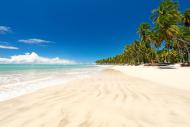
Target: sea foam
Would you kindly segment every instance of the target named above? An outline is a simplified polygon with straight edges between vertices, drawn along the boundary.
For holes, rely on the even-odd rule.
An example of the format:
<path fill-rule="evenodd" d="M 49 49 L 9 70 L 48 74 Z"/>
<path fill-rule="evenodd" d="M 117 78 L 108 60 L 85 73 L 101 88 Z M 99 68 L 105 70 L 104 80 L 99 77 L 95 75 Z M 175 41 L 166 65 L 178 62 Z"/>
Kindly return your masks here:
<path fill-rule="evenodd" d="M 58 65 L 53 65 L 49 66 L 45 65 L 47 67 L 43 67 L 43 65 L 32 65 L 32 67 L 28 65 L 28 68 L 26 64 L 22 69 L 21 65 L 10 65 L 6 66 L 6 68 L 1 69 L 2 67 L 1 66 L 5 66 L 6 65 L 0 65 L 0 95 L 0 101 L 4 101 L 19 96 L 34 92 L 40 89 L 41 89 L 52 86 L 59 85 L 64 85 L 68 82 L 75 79 L 84 78 L 92 75 L 97 73 L 103 69 L 99 67 L 90 65 L 85 65 L 81 66 L 77 65 L 70 66 L 66 65 L 62 65 L 56 66 Z"/>

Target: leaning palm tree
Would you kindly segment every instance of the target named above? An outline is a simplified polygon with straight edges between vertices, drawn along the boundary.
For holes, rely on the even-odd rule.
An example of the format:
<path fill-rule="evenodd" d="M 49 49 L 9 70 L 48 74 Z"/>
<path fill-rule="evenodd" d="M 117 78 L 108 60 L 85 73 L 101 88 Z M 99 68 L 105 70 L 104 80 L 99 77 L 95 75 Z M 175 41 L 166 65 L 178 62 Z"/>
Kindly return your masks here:
<path fill-rule="evenodd" d="M 167 48 L 168 52 L 172 47 L 172 45 L 173 39 L 177 39 L 176 38 L 179 34 L 180 33 L 180 29 L 178 25 L 178 22 L 180 22 L 180 13 L 178 9 L 179 8 L 178 3 L 174 2 L 171 0 L 164 0 L 157 9 L 153 10 L 152 15 L 153 23 L 156 25 L 157 31 L 162 38 L 165 43 L 166 41 L 165 47 Z M 169 62 L 168 59 L 167 62 Z"/>
<path fill-rule="evenodd" d="M 180 13 L 178 9 L 179 8 L 178 3 L 174 2 L 171 0 L 164 0 L 157 9 L 156 9 L 152 11 L 152 16 L 151 16 L 153 20 L 153 22 L 160 31 L 158 32 L 162 33 L 163 37 L 164 40 L 165 38 L 165 41 L 170 40 L 174 35 L 176 33 L 180 30 L 179 29 L 177 25 L 177 24 L 180 20 Z"/>

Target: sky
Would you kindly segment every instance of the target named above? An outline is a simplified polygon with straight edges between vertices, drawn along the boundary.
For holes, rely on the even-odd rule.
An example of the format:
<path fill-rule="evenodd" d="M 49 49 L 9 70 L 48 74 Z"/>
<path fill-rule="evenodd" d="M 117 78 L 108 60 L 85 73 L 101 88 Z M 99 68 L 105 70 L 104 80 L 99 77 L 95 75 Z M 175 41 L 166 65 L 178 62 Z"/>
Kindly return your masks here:
<path fill-rule="evenodd" d="M 160 0 L 83 0 L 0 0 L 0 58 L 8 58 L 19 55 L 24 56 L 35 54 L 40 57 L 50 59 L 58 58 L 62 60 L 70 60 L 83 63 L 91 63 L 98 59 L 116 55 L 122 52 L 123 49 L 126 44 L 130 44 L 133 40 L 138 39 L 137 30 L 139 24 L 146 21 L 151 23 L 150 17 L 152 9 L 158 7 Z M 182 11 L 186 8 L 190 8 L 190 0 L 179 0 L 180 8 Z"/>

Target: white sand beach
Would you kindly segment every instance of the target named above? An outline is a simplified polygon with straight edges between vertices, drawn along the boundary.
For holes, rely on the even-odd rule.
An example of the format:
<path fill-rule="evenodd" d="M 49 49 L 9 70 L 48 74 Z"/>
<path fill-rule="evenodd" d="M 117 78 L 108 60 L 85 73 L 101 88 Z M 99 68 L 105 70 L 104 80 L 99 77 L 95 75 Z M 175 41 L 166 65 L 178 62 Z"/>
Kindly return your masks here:
<path fill-rule="evenodd" d="M 172 81 L 170 86 L 148 80 L 143 77 L 139 78 L 121 73 L 112 69 L 108 69 L 94 76 L 73 81 L 63 86 L 56 86 L 37 91 L 37 92 L 6 101 L 0 103 L 0 126 L 3 127 L 190 127 L 190 91 L 176 88 L 171 86 L 173 82 Z M 129 67 L 122 67 L 116 66 L 113 68 L 120 69 Z M 170 78 L 176 80 L 176 79 L 171 76 Z M 152 77 L 156 77 L 158 73 L 155 72 L 156 76 Z M 159 80 L 165 80 L 164 78 Z M 127 74 L 127 70 L 125 70 Z"/>
<path fill-rule="evenodd" d="M 147 4 L 147 0 L 78 0 L 1 0 L 0 34 L 0 127 L 190 127 L 190 0 L 150 0 Z"/>
<path fill-rule="evenodd" d="M 116 70 L 120 71 L 128 75 L 139 78 L 151 81 L 156 82 L 160 84 L 167 85 L 171 87 L 175 87 L 180 89 L 189 90 L 190 92 L 190 77 L 189 79 L 190 72 L 190 68 L 186 67 L 180 67 L 180 65 L 178 64 L 174 65 L 171 66 L 175 68 L 176 69 L 160 69 L 160 68 L 155 66 L 155 67 L 146 66 L 140 65 L 142 66 L 113 66 L 113 69 Z"/>

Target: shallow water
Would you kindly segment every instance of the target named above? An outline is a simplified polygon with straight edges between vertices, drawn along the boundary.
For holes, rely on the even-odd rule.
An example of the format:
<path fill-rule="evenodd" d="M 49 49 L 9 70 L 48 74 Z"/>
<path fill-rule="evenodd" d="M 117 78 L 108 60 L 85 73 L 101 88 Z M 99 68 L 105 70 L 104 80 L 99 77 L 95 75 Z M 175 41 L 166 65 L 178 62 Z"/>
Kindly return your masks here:
<path fill-rule="evenodd" d="M 85 65 L 81 64 L 69 65 L 39 65 L 35 64 L 31 65 L 23 64 L 0 64 L 0 101 L 3 101 L 9 99 L 25 94 L 36 91 L 36 90 L 44 88 L 55 85 L 63 84 L 74 79 L 87 77 L 98 72 L 102 70 L 103 69 L 94 65 Z"/>

